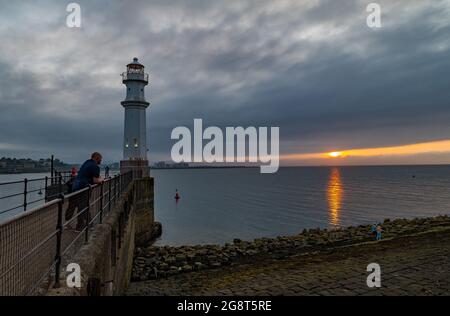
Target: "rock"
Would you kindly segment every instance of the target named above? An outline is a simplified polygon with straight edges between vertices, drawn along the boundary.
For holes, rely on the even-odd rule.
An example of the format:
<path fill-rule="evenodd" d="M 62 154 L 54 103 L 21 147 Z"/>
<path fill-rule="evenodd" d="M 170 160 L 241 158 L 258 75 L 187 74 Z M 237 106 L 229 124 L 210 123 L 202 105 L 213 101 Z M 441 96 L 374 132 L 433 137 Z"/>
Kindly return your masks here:
<path fill-rule="evenodd" d="M 195 253 L 189 253 L 187 254 L 187 258 L 189 261 L 193 261 L 195 259 L 196 255 Z"/>
<path fill-rule="evenodd" d="M 213 262 L 213 261 L 217 261 L 218 257 L 214 255 L 208 255 L 207 258 L 208 261 Z"/>
<path fill-rule="evenodd" d="M 193 270 L 192 266 L 189 265 L 185 265 L 182 267 L 182 271 L 185 272 L 189 272 Z"/>
<path fill-rule="evenodd" d="M 205 268 L 205 265 L 203 263 L 199 262 L 195 262 L 194 266 L 196 270 L 201 270 Z"/>
<path fill-rule="evenodd" d="M 199 256 L 206 256 L 208 252 L 208 250 L 203 248 L 201 249 L 197 252 L 198 257 Z"/>
<path fill-rule="evenodd" d="M 177 261 L 175 257 L 171 256 L 172 257 L 168 257 L 166 261 L 169 265 L 171 264 L 175 264 Z"/>
<path fill-rule="evenodd" d="M 214 262 L 209 265 L 213 268 L 218 268 L 222 266 L 220 262 Z"/>
<path fill-rule="evenodd" d="M 176 261 L 178 262 L 182 262 L 186 260 L 186 256 L 183 254 L 180 254 L 176 255 Z"/>
<path fill-rule="evenodd" d="M 161 263 L 159 267 L 159 269 L 165 271 L 169 269 L 169 265 L 165 263 Z"/>

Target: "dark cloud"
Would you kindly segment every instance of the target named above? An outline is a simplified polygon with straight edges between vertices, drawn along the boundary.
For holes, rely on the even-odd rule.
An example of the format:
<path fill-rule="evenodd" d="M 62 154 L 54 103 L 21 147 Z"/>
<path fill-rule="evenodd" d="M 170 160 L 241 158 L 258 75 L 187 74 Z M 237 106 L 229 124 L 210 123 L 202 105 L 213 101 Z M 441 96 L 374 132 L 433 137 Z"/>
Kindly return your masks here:
<path fill-rule="evenodd" d="M 321 0 L 301 1 L 80 1 L 83 12 L 83 27 L 79 30 L 65 28 L 66 7 L 59 1 L 31 1 L 9 2 L 0 0 L 0 41 L 0 155 L 43 157 L 53 153 L 67 161 L 80 161 L 92 150 L 102 150 L 111 162 L 121 159 L 123 111 L 120 105 L 125 93 L 119 75 L 132 57 L 138 56 L 151 72 L 151 86 L 147 88 L 147 95 L 152 105 L 148 117 L 151 156 L 153 160 L 168 159 L 171 146 L 170 131 L 178 125 L 192 126 L 194 118 L 203 118 L 206 125 L 229 126 L 279 126 L 281 130 L 281 152 L 298 153 L 407 144 L 450 138 L 450 107 L 450 40 L 450 6 L 447 1 L 379 1 L 383 9 L 383 29 L 371 30 L 365 24 L 367 1 L 347 0 L 341 1 Z"/>

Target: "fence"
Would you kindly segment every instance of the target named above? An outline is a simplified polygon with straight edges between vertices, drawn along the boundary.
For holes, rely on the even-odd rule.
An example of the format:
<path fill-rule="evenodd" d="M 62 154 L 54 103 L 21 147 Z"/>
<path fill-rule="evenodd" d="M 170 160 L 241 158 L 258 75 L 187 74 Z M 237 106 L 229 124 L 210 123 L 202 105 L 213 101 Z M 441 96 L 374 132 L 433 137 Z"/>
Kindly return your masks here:
<path fill-rule="evenodd" d="M 50 201 L 67 192 L 66 182 L 70 180 L 71 176 L 71 172 L 53 172 L 54 176 L 31 179 L 24 179 L 24 180 L 0 183 L 0 192 L 4 192 L 0 196 L 0 204 L 4 205 L 2 209 L 0 206 L 0 215 L 17 212 L 24 211 L 44 203 Z"/>
<path fill-rule="evenodd" d="M 81 246 L 89 241 L 89 235 L 95 225 L 102 223 L 104 216 L 110 212 L 118 203 L 122 194 L 128 189 L 132 181 L 132 173 L 125 174 L 116 176 L 100 185 L 90 187 L 78 192 L 65 196 L 61 194 L 58 198 L 37 209 L 23 214 L 0 225 L 0 296 L 11 295 L 38 295 L 43 293 L 51 286 L 58 287 L 61 273 L 61 267 Z"/>

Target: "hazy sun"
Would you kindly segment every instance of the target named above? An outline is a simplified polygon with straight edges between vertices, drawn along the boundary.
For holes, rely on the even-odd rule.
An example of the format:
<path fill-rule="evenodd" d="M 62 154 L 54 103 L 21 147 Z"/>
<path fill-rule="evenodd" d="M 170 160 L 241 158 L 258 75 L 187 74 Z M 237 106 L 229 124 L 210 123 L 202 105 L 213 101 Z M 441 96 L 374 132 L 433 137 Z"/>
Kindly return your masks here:
<path fill-rule="evenodd" d="M 337 158 L 342 157 L 342 152 L 332 152 L 327 155 L 332 158 Z"/>

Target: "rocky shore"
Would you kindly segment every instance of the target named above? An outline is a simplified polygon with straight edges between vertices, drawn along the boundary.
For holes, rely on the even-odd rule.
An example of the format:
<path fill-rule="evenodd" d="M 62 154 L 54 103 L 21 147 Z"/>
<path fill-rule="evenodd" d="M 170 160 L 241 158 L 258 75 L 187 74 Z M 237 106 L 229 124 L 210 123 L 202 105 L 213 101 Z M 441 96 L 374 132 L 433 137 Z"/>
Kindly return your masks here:
<path fill-rule="evenodd" d="M 261 258 L 272 258 L 279 259 L 320 250 L 374 241 L 374 237 L 371 233 L 372 225 L 364 225 L 335 230 L 317 229 L 304 230 L 300 235 L 272 238 L 262 238 L 249 242 L 236 239 L 233 243 L 222 246 L 216 245 L 207 245 L 172 247 L 167 246 L 161 247 L 152 246 L 145 248 L 136 248 L 135 257 L 132 274 L 132 282 L 136 282 L 159 279 L 194 271 L 209 269 L 215 269 L 240 263 L 257 261 Z M 383 239 L 389 239 L 422 232 L 429 231 L 436 227 L 450 226 L 450 216 L 440 216 L 432 218 L 419 218 L 411 220 L 401 219 L 392 220 L 387 219 L 382 223 L 383 233 Z"/>

